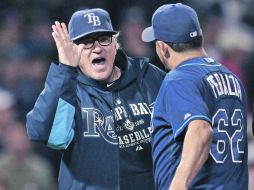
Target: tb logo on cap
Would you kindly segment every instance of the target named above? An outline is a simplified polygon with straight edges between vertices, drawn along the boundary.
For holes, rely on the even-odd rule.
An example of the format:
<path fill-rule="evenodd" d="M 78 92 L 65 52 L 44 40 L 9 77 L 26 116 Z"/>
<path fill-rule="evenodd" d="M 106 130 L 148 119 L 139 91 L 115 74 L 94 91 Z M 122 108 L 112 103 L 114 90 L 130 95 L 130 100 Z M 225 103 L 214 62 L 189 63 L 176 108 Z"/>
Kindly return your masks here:
<path fill-rule="evenodd" d="M 93 26 L 97 26 L 101 25 L 100 19 L 99 16 L 95 16 L 95 14 L 93 13 L 87 13 L 89 14 L 85 14 L 84 17 L 88 17 L 88 23 L 93 23 Z"/>

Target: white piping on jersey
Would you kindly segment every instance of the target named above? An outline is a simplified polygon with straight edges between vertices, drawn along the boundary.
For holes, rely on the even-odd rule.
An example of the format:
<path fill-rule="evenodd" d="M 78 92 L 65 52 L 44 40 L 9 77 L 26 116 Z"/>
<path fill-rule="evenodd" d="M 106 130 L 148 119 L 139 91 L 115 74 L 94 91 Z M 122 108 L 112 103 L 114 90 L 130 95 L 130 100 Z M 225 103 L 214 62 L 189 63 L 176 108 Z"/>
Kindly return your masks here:
<path fill-rule="evenodd" d="M 187 66 L 199 65 L 211 67 L 216 66 L 221 66 L 221 64 L 217 64 L 213 65 L 203 64 L 204 63 L 200 64 L 195 64 L 191 63 L 189 64 L 185 64 L 178 67 L 178 68 L 182 67 Z"/>
<path fill-rule="evenodd" d="M 176 138 L 182 130 L 183 127 L 185 127 L 186 123 L 190 122 L 189 121 L 194 119 L 195 118 L 204 118 L 205 120 L 210 122 L 211 124 L 211 120 L 207 117 L 202 115 L 196 115 L 194 116 L 193 116 L 187 119 L 182 125 L 176 132 L 174 136 L 174 138 Z"/>

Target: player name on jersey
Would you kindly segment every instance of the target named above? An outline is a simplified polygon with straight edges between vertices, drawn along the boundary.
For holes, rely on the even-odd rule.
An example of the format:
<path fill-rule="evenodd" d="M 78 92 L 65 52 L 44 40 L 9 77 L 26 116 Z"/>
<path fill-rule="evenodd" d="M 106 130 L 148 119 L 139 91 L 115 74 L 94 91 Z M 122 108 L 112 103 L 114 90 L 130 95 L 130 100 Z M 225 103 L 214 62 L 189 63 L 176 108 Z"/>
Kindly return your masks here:
<path fill-rule="evenodd" d="M 226 73 L 222 74 L 223 73 L 217 73 L 215 72 L 210 74 L 205 78 L 211 87 L 213 91 L 215 98 L 218 98 L 222 96 L 235 96 L 242 100 L 242 93 L 240 85 L 238 80 L 234 75 Z"/>

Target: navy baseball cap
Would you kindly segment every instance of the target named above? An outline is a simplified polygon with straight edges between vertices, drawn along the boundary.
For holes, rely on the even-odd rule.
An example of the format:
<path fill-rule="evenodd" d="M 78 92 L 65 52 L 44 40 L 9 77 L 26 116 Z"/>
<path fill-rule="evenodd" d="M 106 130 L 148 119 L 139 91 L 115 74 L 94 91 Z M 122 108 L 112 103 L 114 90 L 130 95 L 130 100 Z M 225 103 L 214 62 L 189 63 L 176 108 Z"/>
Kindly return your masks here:
<path fill-rule="evenodd" d="M 117 32 L 118 31 L 114 31 L 112 26 L 110 17 L 107 11 L 104 10 L 99 8 L 96 8 L 92 9 L 87 9 L 78 11 L 73 14 L 69 22 L 68 28 L 70 37 L 73 41 L 90 34 L 95 33 L 102 32 L 116 34 Z"/>
<path fill-rule="evenodd" d="M 145 29 L 142 33 L 142 40 L 145 42 L 150 42 L 156 40 L 160 40 L 166 42 L 177 43 L 181 43 L 188 42 L 192 41 L 194 37 L 202 36 L 202 32 L 198 18 L 198 17 L 194 9 L 188 6 L 181 3 L 175 4 L 167 4 L 160 7 L 155 11 L 152 17 L 152 26 Z"/>

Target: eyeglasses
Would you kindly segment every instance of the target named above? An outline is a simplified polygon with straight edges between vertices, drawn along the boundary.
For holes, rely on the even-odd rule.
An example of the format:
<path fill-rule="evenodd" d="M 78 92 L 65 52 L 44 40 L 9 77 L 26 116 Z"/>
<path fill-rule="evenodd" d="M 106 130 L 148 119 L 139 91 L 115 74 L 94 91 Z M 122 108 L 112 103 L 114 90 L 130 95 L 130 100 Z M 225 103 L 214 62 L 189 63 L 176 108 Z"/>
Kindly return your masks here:
<path fill-rule="evenodd" d="M 89 37 L 82 38 L 75 41 L 74 43 L 78 45 L 79 44 L 84 44 L 84 49 L 89 49 L 93 47 L 96 40 L 101 46 L 107 46 L 111 44 L 112 42 L 112 35 L 102 35 L 95 38 Z"/>

